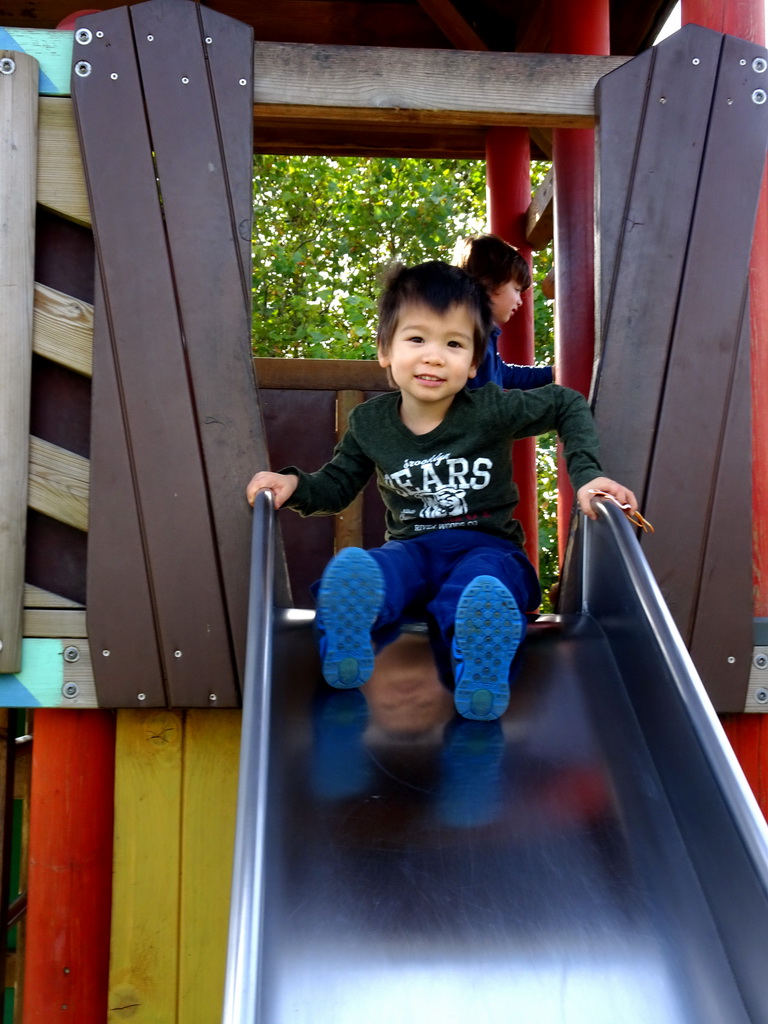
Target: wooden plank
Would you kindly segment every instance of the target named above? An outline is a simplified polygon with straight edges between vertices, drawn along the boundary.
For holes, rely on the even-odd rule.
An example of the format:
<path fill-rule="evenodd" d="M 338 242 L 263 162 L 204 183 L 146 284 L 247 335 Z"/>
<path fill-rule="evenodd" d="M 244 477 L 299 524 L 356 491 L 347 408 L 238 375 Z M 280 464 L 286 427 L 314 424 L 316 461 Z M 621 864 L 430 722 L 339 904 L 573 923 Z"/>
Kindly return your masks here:
<path fill-rule="evenodd" d="M 28 583 L 24 585 L 24 605 L 25 609 L 37 608 L 42 609 L 62 609 L 79 610 L 83 608 L 82 604 Z"/>
<path fill-rule="evenodd" d="M 94 483 L 91 488 L 89 504 L 90 526 L 89 536 L 87 628 L 93 654 L 99 700 L 103 707 L 163 707 L 168 701 L 163 662 L 159 649 L 148 565 L 136 494 L 132 485 L 132 469 L 127 435 L 120 411 L 120 396 L 112 349 L 107 345 L 108 327 L 100 277 L 97 277 L 94 329 L 95 337 L 104 341 L 94 347 L 94 378 L 92 392 L 92 415 L 95 428 L 92 435 L 91 470 Z M 114 594 L 109 593 L 109 578 L 120 580 L 119 615 L 113 609 Z"/>
<path fill-rule="evenodd" d="M 432 124 L 515 124 L 566 127 L 588 127 L 594 124 L 594 89 L 599 78 L 625 63 L 629 58 L 521 53 L 481 53 L 464 51 L 256 42 L 254 57 L 254 112 L 256 124 L 269 116 L 269 106 L 275 107 L 275 117 L 307 116 L 314 107 L 317 119 L 339 118 L 340 108 L 347 111 L 350 123 Z"/>
<path fill-rule="evenodd" d="M 28 905 L 26 922 L 24 1020 L 30 1024 L 66 1018 L 85 1024 L 103 1024 L 108 978 L 112 865 L 115 723 L 111 713 L 95 711 L 38 709 L 35 713 L 30 818 Z"/>
<path fill-rule="evenodd" d="M 183 714 L 169 711 L 146 712 L 126 710 L 117 713 L 114 807 L 115 827 L 110 973 L 107 1021 L 113 1024 L 129 1019 L 137 1024 L 163 1024 L 177 1020 L 179 898 L 182 789 Z"/>
<path fill-rule="evenodd" d="M 254 360 L 260 389 L 284 389 L 334 391 L 351 390 L 374 391 L 391 391 L 385 370 L 375 360 L 291 359 L 267 357 L 258 357 Z"/>
<path fill-rule="evenodd" d="M 29 437 L 29 484 L 28 499 L 30 507 L 51 517 L 81 530 L 88 530 L 89 463 L 87 459 L 34 436 Z"/>
<path fill-rule="evenodd" d="M 148 122 L 153 144 L 189 372 L 204 463 L 209 506 L 218 553 L 229 628 L 242 682 L 246 641 L 251 510 L 241 496 L 254 460 L 267 462 L 263 423 L 251 365 L 251 298 L 250 249 L 252 197 L 252 159 L 250 85 L 252 33 L 248 27 L 209 10 L 204 15 L 205 37 L 196 6 L 176 0 L 156 0 L 131 8 Z M 214 93 L 207 71 L 217 78 L 218 88 Z M 249 240 L 246 258 L 241 233 Z"/>
<path fill-rule="evenodd" d="M 542 249 L 552 241 L 554 229 L 553 218 L 554 196 L 554 172 L 549 170 L 534 194 L 526 215 L 526 242 L 535 250 Z"/>
<path fill-rule="evenodd" d="M 23 632 L 25 637 L 55 638 L 62 637 L 87 637 L 86 618 L 85 610 L 71 609 L 51 609 L 25 608 L 23 618 Z"/>
<path fill-rule="evenodd" d="M 37 61 L 27 55 L 0 50 L 0 60 L 7 60 L 10 72 L 0 75 L 0 249 L 0 293 L 4 297 L 0 322 L 0 477 L 4 482 L 0 495 L 0 562 L 4 579 L 0 591 L 0 672 L 11 672 L 20 669 L 21 645 L 21 614 L 24 573 L 28 463 L 29 402 L 32 352 L 32 318 L 34 283 L 34 222 L 37 128 Z"/>
<path fill-rule="evenodd" d="M 39 101 L 39 139 L 37 189 L 37 197 L 40 204 L 80 224 L 91 225 L 91 217 L 71 98 L 41 97 Z"/>
<path fill-rule="evenodd" d="M 605 79 L 600 86 L 601 232 L 606 238 L 608 262 L 614 245 L 613 275 L 602 287 L 607 290 L 602 323 L 603 346 L 594 409 L 601 445 L 601 460 L 607 474 L 623 480 L 634 491 L 652 522 L 654 517 L 647 505 L 646 492 L 665 369 L 677 308 L 678 295 L 702 157 L 702 149 L 717 71 L 721 35 L 691 25 L 656 47 L 649 82 L 647 57 L 638 58 L 639 76 L 633 63 Z M 623 120 L 639 123 L 640 138 L 631 146 L 623 133 Z M 610 169 L 614 154 L 630 179 L 626 180 Z M 625 113 L 633 109 L 638 92 L 645 104 L 641 116 Z"/>
<path fill-rule="evenodd" d="M 236 813 L 241 714 L 237 711 L 217 711 L 199 710 L 186 713 L 184 731 L 183 815 L 181 844 L 181 872 L 178 1024 L 203 1024 L 220 1019 L 224 992 L 232 863 Z"/>
<path fill-rule="evenodd" d="M 77 60 L 86 54 L 91 73 L 74 81 L 73 94 L 85 159 L 110 335 L 119 375 L 123 414 L 129 430 L 129 448 L 153 592 L 158 638 L 171 703 L 183 706 L 208 706 L 212 678 L 224 706 L 237 701 L 232 651 L 222 603 L 218 559 L 212 531 L 194 407 L 187 385 L 187 366 L 153 158 L 154 143 L 149 137 L 128 9 L 120 8 L 81 19 L 93 32 L 92 42 L 75 53 Z M 89 598 L 109 604 L 114 594 L 108 549 L 100 552 L 98 575 L 89 575 Z M 115 629 L 119 628 L 120 609 L 112 603 Z M 94 430 L 106 427 L 94 421 Z"/>
<path fill-rule="evenodd" d="M 39 65 L 38 91 L 42 95 L 69 95 L 73 42 L 72 33 L 53 29 L 32 29 L 13 27 L 0 27 L 0 49 L 20 51 L 36 59 Z"/>
<path fill-rule="evenodd" d="M 722 52 L 688 246 L 687 260 L 678 306 L 645 508 L 657 531 L 654 544 L 647 544 L 649 562 L 661 585 L 675 593 L 670 608 L 686 642 L 690 642 L 699 588 L 713 585 L 702 578 L 704 552 L 727 419 L 727 399 L 734 382 L 735 354 L 740 338 L 754 223 L 768 139 L 768 104 L 754 103 L 752 93 L 765 85 L 764 76 L 751 69 L 754 57 L 768 58 L 768 51 L 732 36 L 722 36 Z M 732 502 L 750 503 L 750 475 L 728 496 Z M 718 594 L 725 616 L 728 605 L 723 593 Z M 749 391 L 734 398 L 749 403 Z M 738 166 L 738 185 L 732 178 Z M 728 546 L 728 533 L 721 538 Z M 721 629 L 727 633 L 724 617 Z"/>
<path fill-rule="evenodd" d="M 93 309 L 92 305 L 35 282 L 33 325 L 33 352 L 90 378 L 92 371 L 93 319 Z"/>
<path fill-rule="evenodd" d="M 721 450 L 713 486 L 699 591 L 689 650 L 715 707 L 719 712 L 744 711 L 753 654 L 752 544 L 750 354 L 749 314 L 744 309 L 732 383 L 728 394 Z"/>

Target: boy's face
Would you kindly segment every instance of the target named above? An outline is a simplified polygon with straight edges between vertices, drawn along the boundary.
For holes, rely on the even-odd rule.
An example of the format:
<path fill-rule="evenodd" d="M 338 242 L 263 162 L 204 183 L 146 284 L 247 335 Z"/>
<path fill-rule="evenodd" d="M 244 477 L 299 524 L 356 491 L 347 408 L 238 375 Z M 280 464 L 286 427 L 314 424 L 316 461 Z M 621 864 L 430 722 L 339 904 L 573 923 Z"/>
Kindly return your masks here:
<path fill-rule="evenodd" d="M 474 320 L 467 306 L 453 306 L 443 313 L 439 313 L 424 305 L 408 304 L 401 309 L 388 353 L 379 353 L 379 364 L 390 370 L 391 376 L 402 394 L 420 403 L 430 404 L 444 402 L 448 405 L 455 394 L 465 386 L 468 378 L 476 376 L 474 361 Z"/>
<path fill-rule="evenodd" d="M 499 286 L 488 290 L 491 306 L 493 321 L 499 325 L 506 323 L 522 304 L 522 290 L 520 284 L 513 279 Z"/>

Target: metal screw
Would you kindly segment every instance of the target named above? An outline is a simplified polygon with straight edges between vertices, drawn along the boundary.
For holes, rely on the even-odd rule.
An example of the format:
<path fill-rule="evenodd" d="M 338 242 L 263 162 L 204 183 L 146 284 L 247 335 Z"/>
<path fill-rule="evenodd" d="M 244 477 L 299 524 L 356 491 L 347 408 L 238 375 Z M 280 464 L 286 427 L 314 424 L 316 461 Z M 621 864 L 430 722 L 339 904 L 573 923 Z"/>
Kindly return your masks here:
<path fill-rule="evenodd" d="M 753 656 L 753 664 L 756 669 L 763 670 L 768 668 L 768 655 L 764 653 L 759 653 Z"/>
<path fill-rule="evenodd" d="M 138 693 L 137 698 L 140 702 L 146 700 L 146 694 L 142 692 Z"/>
<path fill-rule="evenodd" d="M 180 650 L 175 650 L 174 653 L 174 657 L 177 658 L 181 658 L 182 656 L 182 651 Z"/>
<path fill-rule="evenodd" d="M 739 62 L 740 66 L 745 66 L 747 62 L 746 63 L 746 59 L 741 58 Z"/>
<path fill-rule="evenodd" d="M 117 80 L 118 78 L 118 74 L 116 73 L 112 73 L 109 77 L 113 80 Z"/>
<path fill-rule="evenodd" d="M 212 44 L 213 40 L 211 37 L 206 37 L 205 39 L 205 43 L 209 45 Z"/>
<path fill-rule="evenodd" d="M 764 58 L 758 57 L 753 60 L 752 64 L 752 68 L 754 72 L 759 73 L 764 73 L 768 68 L 768 61 Z"/>
<path fill-rule="evenodd" d="M 82 77 L 87 77 L 91 74 L 92 68 L 90 64 L 86 61 L 80 61 L 75 64 L 74 69 L 77 76 Z"/>
<path fill-rule="evenodd" d="M 736 660 L 737 659 L 733 656 L 728 656 L 727 660 L 728 664 L 734 664 Z"/>
<path fill-rule="evenodd" d="M 209 700 L 214 703 L 217 699 L 217 695 L 213 693 L 209 694 Z"/>
<path fill-rule="evenodd" d="M 75 40 L 82 45 L 86 45 L 90 43 L 93 37 L 91 31 L 86 28 L 79 28 L 75 34 Z"/>
<path fill-rule="evenodd" d="M 755 692 L 754 696 L 755 702 L 763 704 L 768 702 L 768 691 L 764 688 L 758 688 Z"/>
<path fill-rule="evenodd" d="M 103 38 L 104 34 L 103 31 L 97 31 L 96 33 L 96 37 L 99 38 Z"/>
<path fill-rule="evenodd" d="M 181 80 L 183 84 L 189 84 L 189 78 L 187 77 L 181 77 L 183 78 Z"/>
<path fill-rule="evenodd" d="M 63 972 L 65 975 L 70 973 L 70 968 L 68 967 L 64 967 L 63 970 Z"/>
<path fill-rule="evenodd" d="M 700 59 L 698 58 L 694 58 L 692 59 L 692 63 L 694 66 L 698 66 L 700 63 Z"/>
<path fill-rule="evenodd" d="M 75 646 L 71 645 L 65 648 L 63 652 L 64 660 L 70 663 L 78 661 L 80 657 L 79 649 Z"/>
<path fill-rule="evenodd" d="M 147 40 L 150 42 L 154 41 L 154 37 L 152 34 L 148 34 L 150 35 L 147 35 Z"/>
<path fill-rule="evenodd" d="M 761 89 L 757 89 L 752 94 L 752 99 L 755 104 L 760 105 L 764 104 L 768 97 L 765 91 Z"/>
<path fill-rule="evenodd" d="M 0 73 L 7 75 L 13 74 L 16 68 L 16 62 L 11 58 L 6 57 L 0 60 Z"/>
<path fill-rule="evenodd" d="M 64 697 L 73 698 L 79 693 L 79 688 L 75 682 L 70 681 L 63 684 L 62 689 L 62 693 Z"/>
<path fill-rule="evenodd" d="M 660 96 L 659 103 L 661 104 L 665 104 L 666 102 L 666 97 L 662 96 L 661 98 Z"/>
<path fill-rule="evenodd" d="M 239 84 L 242 86 L 248 85 L 247 84 L 247 80 L 243 78 L 239 80 Z"/>
<path fill-rule="evenodd" d="M 4 641 L 0 640 L 0 651 L 2 651 L 4 646 L 3 642 Z"/>
<path fill-rule="evenodd" d="M 727 105 L 733 105 L 733 99 L 729 97 L 727 101 Z"/>
<path fill-rule="evenodd" d="M 111 652 L 107 649 L 103 649 L 105 650 L 102 650 L 102 656 L 107 657 L 109 657 Z"/>

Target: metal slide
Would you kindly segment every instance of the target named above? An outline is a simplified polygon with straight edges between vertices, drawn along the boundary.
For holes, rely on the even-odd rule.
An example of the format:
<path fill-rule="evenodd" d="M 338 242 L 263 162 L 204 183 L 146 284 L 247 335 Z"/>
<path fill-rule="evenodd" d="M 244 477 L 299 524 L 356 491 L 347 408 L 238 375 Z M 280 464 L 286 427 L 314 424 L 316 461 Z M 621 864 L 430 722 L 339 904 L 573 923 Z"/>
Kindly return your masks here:
<path fill-rule="evenodd" d="M 409 632 L 378 656 L 375 674 L 361 691 L 334 691 L 320 680 L 309 612 L 275 613 L 274 670 L 271 674 L 269 552 L 273 518 L 271 496 L 261 493 L 254 518 L 255 562 L 246 700 L 224 1024 L 691 1024 L 768 1022 L 768 833 L 628 524 L 613 504 L 598 504 L 599 520 L 579 522 L 564 592 L 572 613 L 531 624 L 509 711 L 497 724 L 458 719 L 436 673 L 425 636 Z"/>

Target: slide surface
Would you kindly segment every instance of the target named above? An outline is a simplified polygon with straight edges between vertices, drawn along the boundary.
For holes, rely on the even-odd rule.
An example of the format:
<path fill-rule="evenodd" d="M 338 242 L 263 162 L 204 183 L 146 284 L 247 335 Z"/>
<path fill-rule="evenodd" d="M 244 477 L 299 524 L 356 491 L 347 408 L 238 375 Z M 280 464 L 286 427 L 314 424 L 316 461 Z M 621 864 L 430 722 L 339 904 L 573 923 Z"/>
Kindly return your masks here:
<path fill-rule="evenodd" d="M 378 656 L 375 674 L 361 691 L 334 691 L 320 679 L 309 614 L 277 612 L 272 681 L 262 733 L 263 828 L 259 838 L 258 982 L 253 1020 L 265 1024 L 354 1024 L 359 1022 L 589 1024 L 729 1024 L 768 1020 L 768 973 L 762 968 L 768 925 L 765 830 L 696 685 L 679 682 L 669 642 L 654 625 L 637 579 L 616 565 L 615 532 L 624 544 L 623 526 L 605 509 L 579 557 L 578 603 L 586 600 L 591 570 L 602 579 L 601 559 L 609 558 L 611 583 L 589 599 L 598 612 L 546 617 L 531 625 L 509 709 L 498 723 L 469 722 L 454 715 L 451 695 L 438 680 L 425 635 L 409 632 Z"/>

